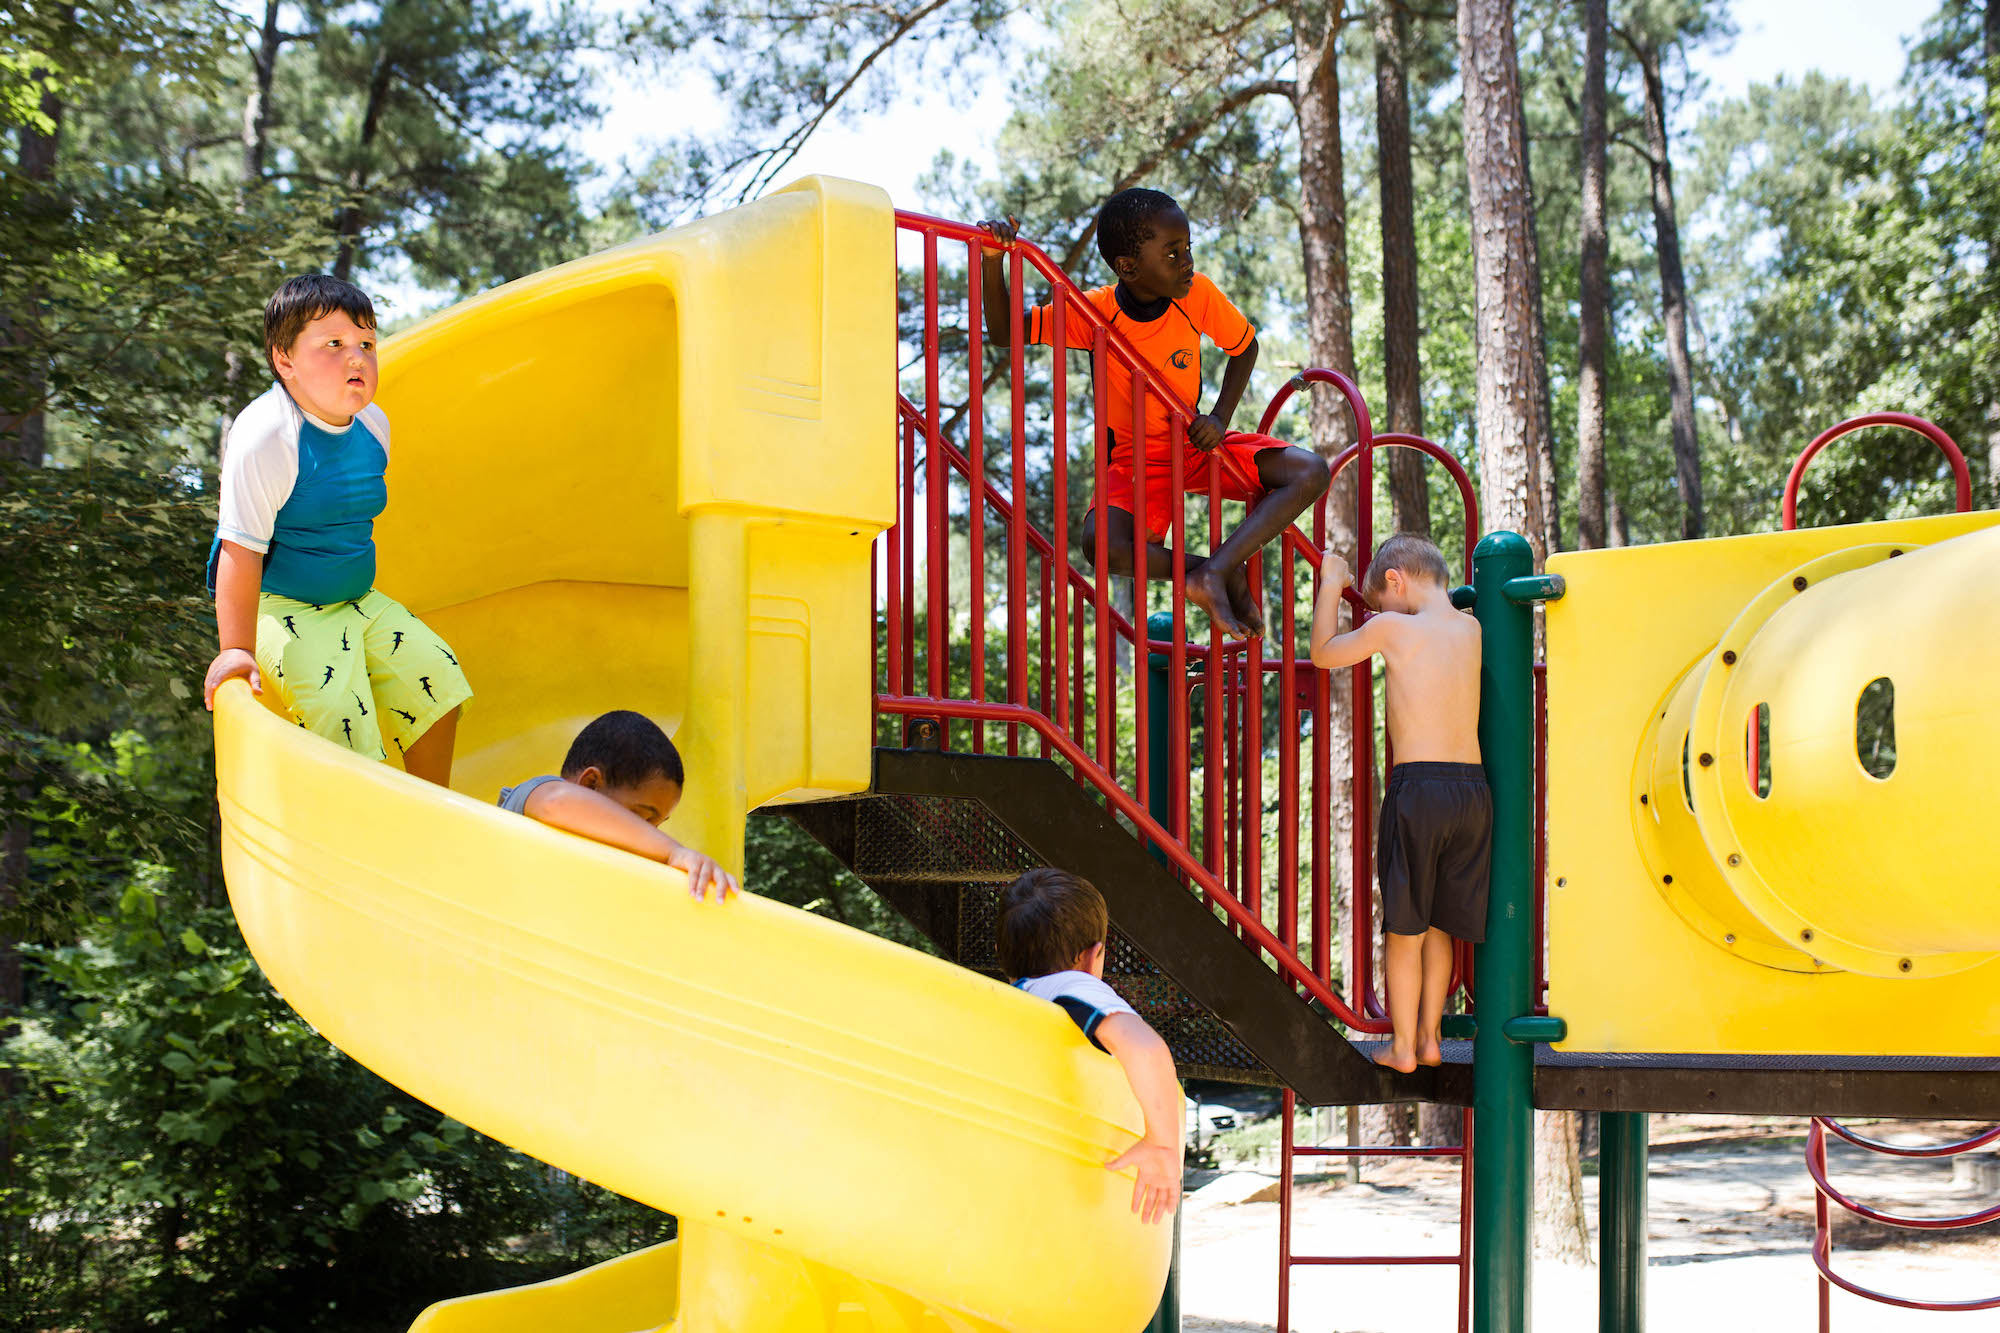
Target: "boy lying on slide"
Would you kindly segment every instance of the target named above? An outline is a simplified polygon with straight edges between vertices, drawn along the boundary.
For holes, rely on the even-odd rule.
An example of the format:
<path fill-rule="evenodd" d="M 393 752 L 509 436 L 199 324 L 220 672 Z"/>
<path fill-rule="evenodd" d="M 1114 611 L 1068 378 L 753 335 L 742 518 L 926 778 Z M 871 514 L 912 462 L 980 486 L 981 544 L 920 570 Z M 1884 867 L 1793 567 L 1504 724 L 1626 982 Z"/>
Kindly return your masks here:
<path fill-rule="evenodd" d="M 709 856 L 686 846 L 657 828 L 680 802 L 684 783 L 683 763 L 673 743 L 657 725 L 639 713 L 620 709 L 600 716 L 580 732 L 563 762 L 561 776 L 540 776 L 500 791 L 501 808 L 526 815 L 554 827 L 664 863 L 687 874 L 691 894 L 699 901 L 711 887 L 717 902 L 739 891 L 738 881 Z"/>

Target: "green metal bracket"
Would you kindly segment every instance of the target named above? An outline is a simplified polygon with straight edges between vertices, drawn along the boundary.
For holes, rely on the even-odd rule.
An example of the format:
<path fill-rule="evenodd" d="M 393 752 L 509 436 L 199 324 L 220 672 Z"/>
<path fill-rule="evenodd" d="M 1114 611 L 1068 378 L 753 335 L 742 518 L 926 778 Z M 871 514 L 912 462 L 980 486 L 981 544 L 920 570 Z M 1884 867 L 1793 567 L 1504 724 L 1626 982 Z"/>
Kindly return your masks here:
<path fill-rule="evenodd" d="M 1566 1021 L 1560 1017 L 1547 1015 L 1523 1015 L 1507 1019 L 1502 1025 L 1503 1035 L 1510 1041 L 1523 1044 L 1551 1043 L 1565 1040 L 1567 1035 Z"/>
<path fill-rule="evenodd" d="M 1478 1023 L 1475 1015 L 1469 1014 L 1443 1015 L 1441 1022 L 1441 1035 L 1444 1039 L 1457 1040 L 1472 1040 L 1476 1038 Z"/>
<path fill-rule="evenodd" d="M 1561 599 L 1566 593 L 1566 582 L 1562 575 L 1543 574 L 1521 576 L 1508 579 L 1502 586 L 1502 594 L 1508 601 L 1518 604 L 1526 604 L 1536 601 L 1552 601 Z"/>

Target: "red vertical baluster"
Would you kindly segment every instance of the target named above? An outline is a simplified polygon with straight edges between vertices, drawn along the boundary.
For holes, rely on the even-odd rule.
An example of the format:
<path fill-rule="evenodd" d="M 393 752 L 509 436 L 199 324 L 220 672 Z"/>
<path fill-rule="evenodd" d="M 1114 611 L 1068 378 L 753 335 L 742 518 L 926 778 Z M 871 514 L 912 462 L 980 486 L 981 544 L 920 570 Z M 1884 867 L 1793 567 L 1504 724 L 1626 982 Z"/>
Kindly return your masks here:
<path fill-rule="evenodd" d="M 1054 572 L 1052 578 L 1056 681 L 1054 687 L 1056 725 L 1076 736 L 1080 724 L 1071 708 L 1069 577 L 1070 565 L 1067 426 L 1068 422 L 1067 374 L 1068 337 L 1066 313 L 1070 298 L 1059 285 L 1053 292 L 1049 316 L 1051 322 L 1053 429 L 1051 465 Z"/>
<path fill-rule="evenodd" d="M 918 534 L 915 522 L 915 500 L 917 471 L 916 454 L 917 421 L 907 423 L 904 433 L 905 455 L 903 505 L 901 523 L 904 534 L 902 545 L 903 572 L 901 582 L 903 593 L 904 672 L 902 694 L 915 695 L 916 655 L 915 622 L 915 605 L 918 599 L 914 576 L 915 568 L 915 549 L 918 543 Z"/>
<path fill-rule="evenodd" d="M 1248 909 L 1262 921 L 1263 787 L 1262 752 L 1263 730 L 1264 659 L 1262 635 L 1253 635 L 1245 642 L 1243 665 L 1244 697 L 1243 717 L 1244 743 L 1242 753 L 1243 775 L 1243 888 L 1239 896 Z M 1246 574 L 1250 580 L 1254 599 L 1262 590 L 1262 553 L 1254 551 L 1247 562 Z"/>
<path fill-rule="evenodd" d="M 945 457 L 939 441 L 939 358 L 937 236 L 933 230 L 924 232 L 925 327 L 924 340 L 926 400 L 924 406 L 927 502 L 926 559 L 928 590 L 926 648 L 930 697 L 940 699 L 947 697 L 949 604 L 947 502 L 949 485 Z M 945 748 L 949 748 L 949 721 L 945 722 Z"/>
<path fill-rule="evenodd" d="M 1311 819 L 1312 838 L 1311 927 L 1314 973 L 1331 985 L 1333 957 L 1333 921 L 1332 898 L 1335 875 L 1332 852 L 1330 804 L 1331 789 L 1331 673 L 1313 668 L 1312 687 Z M 1325 549 L 1328 499 L 1324 494 L 1314 508 L 1313 536 L 1316 552 Z M 1349 977 L 1349 996 L 1355 994 Z"/>
<path fill-rule="evenodd" d="M 1228 865 L 1224 829 L 1224 768 L 1227 737 L 1225 720 L 1223 635 L 1212 619 L 1209 624 L 1204 717 L 1204 865 L 1219 881 L 1225 877 Z M 1219 539 L 1220 494 L 1215 469 L 1212 464 L 1207 468 L 1208 548 L 1212 553 Z"/>
<path fill-rule="evenodd" d="M 1104 508 L 1108 450 L 1106 401 L 1109 339 L 1101 326 L 1095 333 L 1093 352 L 1094 407 L 1091 430 L 1095 465 L 1092 504 L 1095 516 L 1093 563 L 1093 606 L 1096 652 L 1093 707 L 1096 729 L 1096 761 L 1115 780 L 1117 772 L 1114 731 L 1116 683 L 1112 652 L 1107 566 L 1108 558 L 1108 528 Z"/>
<path fill-rule="evenodd" d="M 1473 1273 L 1473 1221 L 1474 1209 L 1473 1186 L 1473 1110 L 1469 1107 L 1462 1111 L 1461 1141 L 1463 1148 L 1459 1161 L 1461 1173 L 1460 1198 L 1459 1252 L 1461 1256 L 1458 1279 L 1458 1333 L 1469 1333 L 1472 1307 L 1471 1285 Z"/>
<path fill-rule="evenodd" d="M 1184 484 L 1185 426 L 1177 414 L 1169 414 L 1171 547 L 1174 553 L 1170 577 L 1172 626 L 1168 676 L 1171 759 L 1169 764 L 1171 831 L 1183 847 L 1190 845 L 1190 733 L 1187 686 L 1185 575 L 1183 556 L 1186 540 L 1186 507 L 1183 491 Z"/>
<path fill-rule="evenodd" d="M 1299 742 L 1295 606 L 1296 580 L 1293 540 L 1289 530 L 1281 535 L 1278 542 L 1281 596 L 1279 660 L 1280 733 L 1279 737 L 1278 888 L 1279 935 L 1295 957 L 1299 940 L 1298 887 Z"/>
<path fill-rule="evenodd" d="M 1289 1333 L 1290 1273 L 1292 1264 L 1291 1243 L 1291 1229 L 1294 1209 L 1293 1190 L 1293 1150 L 1296 1107 L 1295 1093 L 1287 1087 L 1281 1095 L 1282 1109 L 1281 1129 L 1280 1214 L 1276 1333 Z"/>
<path fill-rule="evenodd" d="M 897 478 L 896 519 L 888 529 L 885 556 L 886 611 L 883 631 L 886 641 L 886 680 L 884 693 L 894 696 L 905 694 L 902 629 L 903 625 L 903 564 L 902 545 L 908 529 L 905 515 L 910 478 L 907 470 L 899 465 Z M 910 427 L 899 417 L 897 427 L 899 435 L 907 439 Z"/>
<path fill-rule="evenodd" d="M 968 584 L 970 644 L 969 696 L 973 701 L 985 702 L 985 512 L 986 508 L 983 424 L 983 327 L 981 321 L 981 243 L 968 240 L 967 311 L 968 362 L 967 439 L 969 571 Z M 969 722 L 973 752 L 984 753 L 986 725 L 983 721 Z"/>
<path fill-rule="evenodd" d="M 1373 836 L 1375 824 L 1374 775 L 1376 758 L 1373 671 L 1372 659 L 1357 665 L 1354 670 L 1354 875 L 1360 904 L 1356 910 L 1361 954 L 1368 963 L 1361 973 L 1366 982 L 1355 996 L 1357 1010 L 1386 1017 L 1386 1007 L 1376 997 L 1375 964 Z M 1356 461 L 1357 531 L 1355 578 L 1358 592 L 1373 556 L 1373 446 L 1370 425 L 1356 395 L 1348 395 L 1359 439 Z"/>
<path fill-rule="evenodd" d="M 1052 687 L 1053 664 L 1062 658 L 1059 650 L 1052 651 L 1052 636 L 1057 632 L 1055 619 L 1051 613 L 1054 562 L 1048 555 L 1041 559 L 1041 578 L 1043 617 L 1040 640 L 1039 711 L 1046 717 L 1056 716 L 1050 711 L 1060 700 L 1060 693 Z M 1047 759 L 1049 752 L 1049 741 L 1047 735 L 1037 729 L 1040 756 Z"/>
<path fill-rule="evenodd" d="M 1009 330 L 1011 401 L 1012 520 L 1008 543 L 1009 603 L 1008 685 L 1010 702 L 1020 706 L 1027 702 L 1027 645 L 1028 616 L 1027 565 L 1029 554 L 1027 531 L 1028 489 L 1025 454 L 1024 333 L 1021 253 L 1015 248 L 1009 252 Z M 1045 562 L 1044 619 L 1043 714 L 1047 713 L 1046 655 L 1047 603 Z M 1008 754 L 1019 754 L 1020 727 L 1008 727 Z"/>
<path fill-rule="evenodd" d="M 1230 896 L 1240 901 L 1242 893 L 1241 849 L 1242 845 L 1241 800 L 1243 791 L 1240 663 L 1242 658 L 1231 652 L 1224 661 L 1224 710 L 1223 773 L 1224 795 L 1224 886 Z M 1240 939 L 1243 935 L 1242 927 L 1235 926 Z"/>
<path fill-rule="evenodd" d="M 1150 676 L 1146 662 L 1148 590 L 1147 480 L 1148 474 L 1146 418 L 1147 386 L 1136 370 L 1132 377 L 1132 458 L 1134 473 L 1132 611 L 1133 639 L 1135 791 L 1141 804 L 1150 809 L 1150 741 L 1148 719 Z"/>

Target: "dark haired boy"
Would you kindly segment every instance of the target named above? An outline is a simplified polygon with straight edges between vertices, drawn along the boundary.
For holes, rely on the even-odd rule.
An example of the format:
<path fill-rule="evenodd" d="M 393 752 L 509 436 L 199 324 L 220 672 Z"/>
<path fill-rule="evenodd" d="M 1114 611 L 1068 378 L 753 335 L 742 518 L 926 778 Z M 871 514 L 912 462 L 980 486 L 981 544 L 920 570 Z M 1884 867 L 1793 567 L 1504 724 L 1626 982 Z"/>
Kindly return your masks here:
<path fill-rule="evenodd" d="M 737 881 L 711 858 L 677 841 L 658 828 L 681 800 L 685 778 L 681 757 L 665 732 L 643 714 L 620 709 L 600 716 L 579 732 L 562 763 L 561 776 L 539 776 L 500 791 L 500 807 L 563 830 L 658 861 L 686 873 L 691 895 L 700 901 L 711 887 L 717 902 L 738 891 Z"/>
<path fill-rule="evenodd" d="M 459 710 L 473 693 L 447 644 L 401 604 L 376 589 L 372 522 L 387 505 L 388 418 L 371 403 L 377 386 L 376 319 L 369 297 L 346 282 L 319 274 L 287 280 L 265 306 L 265 354 L 278 383 L 239 414 L 230 429 L 222 458 L 218 523 L 208 562 L 208 585 L 215 598 L 220 651 L 207 672 L 203 699 L 209 708 L 222 681 L 243 675 L 260 696 L 269 684 L 302 727 L 371 758 L 384 759 L 393 744 L 407 772 L 442 785 L 449 783 Z"/>
<path fill-rule="evenodd" d="M 1337 633 L 1336 611 L 1351 574 L 1344 560 L 1329 550 L 1323 558 L 1311 637 L 1313 663 L 1324 670 L 1352 666 L 1379 652 L 1386 659 L 1388 731 L 1395 761 L 1384 792 L 1378 827 L 1378 854 L 1392 1041 L 1375 1059 L 1404 1072 L 1441 1063 L 1440 1024 L 1452 974 L 1452 940 L 1483 941 L 1487 919 L 1492 808 L 1478 740 L 1481 634 L 1478 621 L 1450 605 L 1448 568 L 1438 548 L 1424 537 L 1400 532 L 1382 544 L 1368 568 L 1360 592 L 1377 614 L 1347 633 Z"/>
<path fill-rule="evenodd" d="M 1101 895 L 1086 879 L 1046 866 L 1024 873 L 1003 892 L 996 930 L 997 953 L 1001 967 L 1017 988 L 1062 1006 L 1091 1042 L 1117 1059 L 1145 1115 L 1145 1137 L 1105 1166 L 1109 1170 L 1136 1169 L 1132 1209 L 1150 1224 L 1172 1216 L 1178 1205 L 1182 1181 L 1183 1099 L 1172 1056 L 1164 1041 L 1102 980 L 1109 916 Z"/>
<path fill-rule="evenodd" d="M 1133 373 L 1114 358 L 1109 364 L 1106 389 L 1107 492 L 1096 499 L 1105 509 L 1108 569 L 1119 576 L 1133 573 L 1135 456 L 1142 447 L 1146 464 L 1147 577 L 1169 578 L 1176 558 L 1184 564 L 1186 596 L 1228 635 L 1262 634 L 1262 616 L 1247 575 L 1247 561 L 1326 492 L 1329 470 L 1314 453 L 1270 436 L 1230 431 L 1229 425 L 1258 357 L 1255 330 L 1237 307 L 1195 266 L 1188 218 L 1171 197 L 1153 189 L 1128 189 L 1111 196 L 1097 216 L 1097 247 L 1117 282 L 1085 293 L 1087 299 L 1173 389 L 1182 403 L 1197 404 L 1201 388 L 1201 343 L 1205 336 L 1230 358 L 1211 408 L 1189 424 L 1183 456 L 1183 493 L 1206 492 L 1213 474 L 1222 498 L 1246 501 L 1251 508 L 1243 523 L 1207 557 L 1177 554 L 1162 543 L 1172 530 L 1173 508 L 1183 501 L 1172 489 L 1173 440 L 1169 412 L 1156 395 L 1148 395 L 1143 442 L 1133 441 Z M 1006 346 L 1012 317 L 1002 250 L 989 247 L 984 252 L 984 304 L 989 342 Z M 1054 344 L 1052 307 L 1044 304 L 1026 311 L 1027 338 L 1038 346 Z M 1065 337 L 1071 348 L 1090 350 L 1095 336 L 1084 318 L 1069 319 Z M 1002 246 L 1015 240 L 1019 223 L 1012 217 L 978 223 Z M 1092 507 L 1083 537 L 1086 558 L 1094 559 L 1097 509 Z"/>

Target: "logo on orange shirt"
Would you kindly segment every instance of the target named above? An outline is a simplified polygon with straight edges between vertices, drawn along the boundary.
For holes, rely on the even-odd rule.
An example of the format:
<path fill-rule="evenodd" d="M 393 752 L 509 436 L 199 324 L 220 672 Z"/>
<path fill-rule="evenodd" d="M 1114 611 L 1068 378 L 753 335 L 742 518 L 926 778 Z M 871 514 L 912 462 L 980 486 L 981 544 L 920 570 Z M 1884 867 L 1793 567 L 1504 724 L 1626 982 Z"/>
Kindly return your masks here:
<path fill-rule="evenodd" d="M 1174 352 L 1169 360 L 1175 369 L 1186 369 L 1191 367 L 1193 354 L 1190 349 L 1182 348 Z"/>

